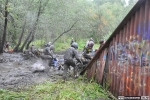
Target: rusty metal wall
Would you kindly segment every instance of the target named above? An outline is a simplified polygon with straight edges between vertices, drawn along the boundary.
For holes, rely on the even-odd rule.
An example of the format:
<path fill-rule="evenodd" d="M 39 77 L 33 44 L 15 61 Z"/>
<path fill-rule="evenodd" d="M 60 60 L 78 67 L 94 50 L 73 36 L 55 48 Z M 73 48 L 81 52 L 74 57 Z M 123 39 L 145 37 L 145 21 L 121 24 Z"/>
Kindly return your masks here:
<path fill-rule="evenodd" d="M 98 83 L 101 83 L 103 87 L 110 90 L 114 96 L 122 96 L 120 95 L 127 96 L 150 96 L 150 0 L 139 0 L 137 3 L 124 19 L 122 22 L 116 29 L 111 36 L 106 42 L 104 46 L 96 53 L 96 55 L 84 70 L 82 73 L 86 72 L 86 76 L 89 78 L 95 79 Z"/>

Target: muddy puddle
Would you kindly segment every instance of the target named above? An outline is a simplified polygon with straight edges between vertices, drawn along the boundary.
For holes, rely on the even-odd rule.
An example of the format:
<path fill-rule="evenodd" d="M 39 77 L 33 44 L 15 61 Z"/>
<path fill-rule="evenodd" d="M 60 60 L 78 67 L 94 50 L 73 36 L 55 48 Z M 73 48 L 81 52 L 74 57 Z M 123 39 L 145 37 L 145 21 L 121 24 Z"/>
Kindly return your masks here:
<path fill-rule="evenodd" d="M 48 66 L 48 61 L 40 59 L 41 58 L 32 58 L 25 60 L 24 59 L 21 53 L 11 53 L 13 54 L 6 53 L 2 53 L 4 54 L 0 54 L 0 88 L 7 89 L 12 89 L 26 86 L 31 85 L 38 84 L 47 81 L 53 81 L 51 82 L 58 80 L 62 80 L 62 76 L 63 70 L 59 70 Z M 63 55 L 57 55 L 58 60 L 62 62 L 63 60 Z M 37 66 L 45 66 L 40 69 L 44 71 L 37 71 L 35 72 Z"/>

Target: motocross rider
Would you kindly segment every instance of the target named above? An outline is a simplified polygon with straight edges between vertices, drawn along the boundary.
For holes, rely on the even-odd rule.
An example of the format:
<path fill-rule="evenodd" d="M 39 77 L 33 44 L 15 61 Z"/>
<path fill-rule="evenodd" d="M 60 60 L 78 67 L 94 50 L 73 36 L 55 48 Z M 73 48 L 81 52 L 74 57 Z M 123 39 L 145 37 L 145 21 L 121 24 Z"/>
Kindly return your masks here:
<path fill-rule="evenodd" d="M 78 44 L 75 42 L 74 41 L 71 45 L 71 47 L 70 47 L 65 51 L 64 56 L 64 68 L 63 75 L 63 79 L 66 80 L 67 76 L 67 72 L 71 65 L 74 69 L 74 77 L 78 77 L 77 72 L 77 68 L 74 60 L 73 60 L 75 57 L 78 62 L 81 62 L 78 55 L 77 51 L 78 47 Z"/>

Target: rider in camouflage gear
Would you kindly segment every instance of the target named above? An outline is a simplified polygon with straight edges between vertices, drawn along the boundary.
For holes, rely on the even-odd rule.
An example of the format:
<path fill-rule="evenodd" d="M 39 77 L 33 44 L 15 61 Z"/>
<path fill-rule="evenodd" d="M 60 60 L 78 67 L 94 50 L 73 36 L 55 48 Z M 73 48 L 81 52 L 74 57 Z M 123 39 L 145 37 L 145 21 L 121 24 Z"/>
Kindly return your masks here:
<path fill-rule="evenodd" d="M 77 74 L 77 70 L 75 62 L 73 59 L 76 58 L 76 60 L 80 62 L 80 60 L 78 56 L 77 50 L 75 49 L 78 49 L 78 45 L 76 42 L 72 43 L 71 47 L 70 47 L 65 51 L 64 58 L 64 66 L 63 79 L 66 80 L 67 74 L 67 72 L 71 65 L 74 69 L 74 73 L 75 77 L 77 77 L 76 74 Z"/>

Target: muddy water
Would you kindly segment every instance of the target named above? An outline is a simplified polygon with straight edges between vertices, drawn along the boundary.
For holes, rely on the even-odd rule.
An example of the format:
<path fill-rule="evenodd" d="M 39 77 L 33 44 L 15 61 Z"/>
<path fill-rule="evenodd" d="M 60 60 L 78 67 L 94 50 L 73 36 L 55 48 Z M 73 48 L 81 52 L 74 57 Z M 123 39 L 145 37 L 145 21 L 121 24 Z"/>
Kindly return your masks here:
<path fill-rule="evenodd" d="M 19 53 L 15 53 L 11 54 L 7 53 L 4 53 L 0 55 L 0 88 L 10 89 L 14 89 L 14 88 L 27 86 L 29 85 L 41 83 L 47 81 L 54 81 L 62 79 L 62 70 L 58 70 L 52 68 L 54 67 L 49 67 L 48 65 L 48 61 L 42 60 L 39 58 L 33 58 L 26 60 L 24 60 L 22 55 Z M 40 72 L 34 72 L 33 64 L 39 64 L 45 68 L 44 71 Z M 61 62 L 63 58 L 63 56 L 61 55 L 57 55 L 57 56 Z"/>

